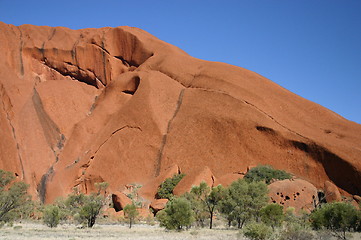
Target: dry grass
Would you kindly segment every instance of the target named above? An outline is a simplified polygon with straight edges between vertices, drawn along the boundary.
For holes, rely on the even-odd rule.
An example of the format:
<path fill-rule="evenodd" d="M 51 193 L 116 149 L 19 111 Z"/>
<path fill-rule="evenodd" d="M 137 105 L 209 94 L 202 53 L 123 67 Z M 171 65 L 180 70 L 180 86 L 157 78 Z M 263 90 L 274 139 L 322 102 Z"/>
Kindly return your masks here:
<path fill-rule="evenodd" d="M 174 231 L 167 231 L 157 226 L 152 226 L 144 224 L 137 224 L 130 230 L 127 225 L 121 224 L 97 224 L 91 229 L 86 228 L 84 229 L 77 227 L 79 226 L 65 224 L 60 225 L 56 228 L 51 229 L 41 223 L 28 222 L 24 223 L 15 223 L 13 227 L 5 226 L 0 229 L 0 240 L 38 240 L 45 239 L 49 240 L 53 239 L 68 240 L 92 239 L 101 240 L 108 240 L 121 239 L 119 240 L 131 239 L 144 240 L 142 239 L 166 240 L 170 239 L 179 240 L 214 240 L 218 239 L 237 240 L 247 240 L 235 229 L 226 229 L 219 227 L 215 229 L 195 229 L 193 228 L 187 231 L 178 232 Z M 354 233 L 352 240 L 361 240 L 361 233 Z M 333 238 L 327 240 L 336 240 L 334 238 Z"/>
<path fill-rule="evenodd" d="M 155 226 L 143 225 L 139 224 L 130 229 L 125 225 L 113 224 L 115 225 L 105 225 L 107 224 L 96 225 L 91 229 L 81 229 L 74 225 L 60 225 L 56 228 L 51 229 L 40 223 L 20 223 L 11 227 L 4 226 L 0 231 L 0 239 L 5 240 L 16 240 L 25 239 L 29 240 L 50 239 L 72 240 L 85 239 L 95 239 L 99 240 L 102 239 L 106 240 L 111 239 L 153 239 L 157 240 L 164 239 L 173 239 L 177 240 L 190 239 L 204 240 L 213 239 L 227 239 L 231 240 L 235 239 L 242 240 L 244 239 L 239 235 L 237 230 L 233 230 L 215 229 L 211 230 L 207 229 L 191 229 L 187 231 L 178 232 L 170 231 L 166 231 L 162 228 Z"/>

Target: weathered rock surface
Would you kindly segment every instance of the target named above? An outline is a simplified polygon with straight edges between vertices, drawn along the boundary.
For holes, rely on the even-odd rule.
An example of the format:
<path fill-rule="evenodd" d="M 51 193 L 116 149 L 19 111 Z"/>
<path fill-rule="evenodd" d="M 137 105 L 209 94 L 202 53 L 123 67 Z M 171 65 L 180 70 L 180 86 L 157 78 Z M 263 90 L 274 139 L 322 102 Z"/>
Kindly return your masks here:
<path fill-rule="evenodd" d="M 213 187 L 214 187 L 215 178 L 209 167 L 205 166 L 200 168 L 195 167 L 194 169 L 189 171 L 187 175 L 182 178 L 182 179 L 173 190 L 173 194 L 179 196 L 191 190 L 193 186 L 198 186 L 203 182 L 205 182 L 208 186 Z"/>
<path fill-rule="evenodd" d="M 304 180 L 300 179 L 294 179 L 290 180 L 286 179 L 286 180 L 277 181 L 270 184 L 268 188 L 269 190 L 270 202 L 282 205 L 286 209 L 289 207 L 294 207 L 297 212 L 300 210 L 304 210 L 309 212 L 313 210 L 318 202 L 318 195 L 317 188 L 312 184 Z"/>
<path fill-rule="evenodd" d="M 117 191 L 112 194 L 112 200 L 114 207 L 114 208 L 117 212 L 123 210 L 125 206 L 129 204 L 129 205 L 132 204 L 132 200 L 129 198 L 123 193 Z"/>
<path fill-rule="evenodd" d="M 269 164 L 278 169 L 283 169 L 312 183 L 318 188 L 322 188 L 325 181 L 331 181 L 340 189 L 342 194 L 361 195 L 361 126 L 345 119 L 329 110 L 292 93 L 254 72 L 228 64 L 199 60 L 139 29 L 127 27 L 73 30 L 61 27 L 41 27 L 29 25 L 15 26 L 0 22 L 0 168 L 14 172 L 18 178 L 30 184 L 32 195 L 46 202 L 52 202 L 56 197 L 70 193 L 75 186 L 86 194 L 94 190 L 94 183 L 105 181 L 109 183 L 109 193 L 121 190 L 126 184 L 135 183 L 145 186 L 153 181 L 154 187 L 148 187 L 144 197 L 152 200 L 164 174 L 172 166 L 178 166 L 180 170 L 190 176 L 199 168 L 207 166 L 213 177 L 212 184 L 219 178 L 254 165 Z M 181 190 L 189 187 L 185 178 L 177 188 Z"/>
<path fill-rule="evenodd" d="M 150 204 L 150 208 L 153 209 L 153 213 L 155 214 L 159 211 L 164 209 L 169 200 L 167 199 L 156 199 Z"/>
<path fill-rule="evenodd" d="M 334 201 L 338 202 L 342 201 L 342 197 L 336 185 L 329 181 L 326 181 L 324 184 L 324 193 L 326 201 L 327 202 L 334 202 Z"/>

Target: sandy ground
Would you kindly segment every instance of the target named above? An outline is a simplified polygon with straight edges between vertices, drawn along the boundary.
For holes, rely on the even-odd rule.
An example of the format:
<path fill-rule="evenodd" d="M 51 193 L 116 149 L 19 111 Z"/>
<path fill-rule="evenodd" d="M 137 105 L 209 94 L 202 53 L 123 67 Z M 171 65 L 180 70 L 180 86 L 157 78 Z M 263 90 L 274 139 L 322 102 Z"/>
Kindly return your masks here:
<path fill-rule="evenodd" d="M 170 239 L 180 240 L 187 239 L 202 239 L 206 240 L 210 239 L 245 240 L 238 233 L 240 232 L 236 230 L 215 229 L 211 230 L 207 229 L 191 229 L 187 231 L 178 232 L 170 231 L 165 231 L 164 229 L 157 226 L 142 225 L 138 224 L 131 229 L 124 225 L 107 225 L 103 224 L 99 225 L 95 225 L 93 229 L 80 229 L 73 225 L 60 225 L 56 228 L 51 229 L 40 223 L 19 223 L 10 228 L 6 226 L 0 229 L 0 240 L 17 240 L 24 239 L 31 240 L 50 239 L 70 240 L 87 239 L 102 239 L 106 240 L 111 239 L 155 239 L 153 240 Z"/>

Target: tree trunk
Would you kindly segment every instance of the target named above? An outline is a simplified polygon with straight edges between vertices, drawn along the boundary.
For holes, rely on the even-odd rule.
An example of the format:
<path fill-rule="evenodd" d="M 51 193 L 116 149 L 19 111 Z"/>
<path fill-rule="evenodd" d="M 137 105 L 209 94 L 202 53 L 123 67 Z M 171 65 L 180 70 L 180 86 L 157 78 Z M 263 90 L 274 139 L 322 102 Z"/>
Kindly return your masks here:
<path fill-rule="evenodd" d="M 210 212 L 210 229 L 212 229 L 213 219 L 213 212 Z"/>

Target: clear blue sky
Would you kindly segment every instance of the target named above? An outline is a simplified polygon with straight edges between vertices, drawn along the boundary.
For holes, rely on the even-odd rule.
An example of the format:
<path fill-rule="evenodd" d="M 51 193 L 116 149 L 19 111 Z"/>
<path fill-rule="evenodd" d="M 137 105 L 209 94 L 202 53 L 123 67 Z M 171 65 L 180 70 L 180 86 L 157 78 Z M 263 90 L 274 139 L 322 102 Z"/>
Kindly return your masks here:
<path fill-rule="evenodd" d="M 195 57 L 207 60 L 225 62 L 252 70 L 268 78 L 295 93 L 330 109 L 350 120 L 361 123 L 361 0 L 229 0 L 150 0 L 126 1 L 122 0 L 84 1 L 72 0 L 50 1 L 0 0 L 0 21 L 16 25 L 27 24 L 69 27 L 73 29 L 93 27 L 95 28 L 109 26 L 113 27 L 127 25 L 141 28 L 161 39 L 179 47 Z"/>

